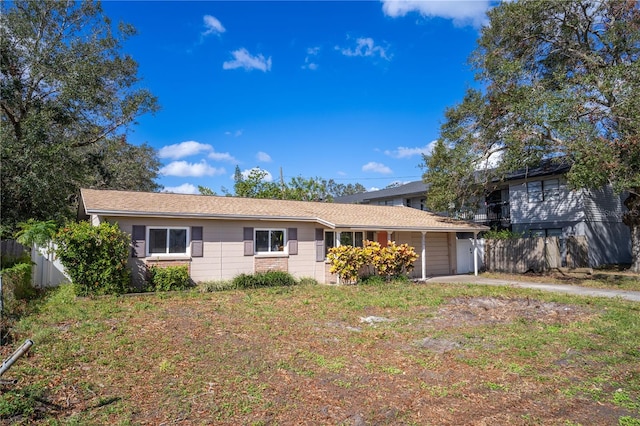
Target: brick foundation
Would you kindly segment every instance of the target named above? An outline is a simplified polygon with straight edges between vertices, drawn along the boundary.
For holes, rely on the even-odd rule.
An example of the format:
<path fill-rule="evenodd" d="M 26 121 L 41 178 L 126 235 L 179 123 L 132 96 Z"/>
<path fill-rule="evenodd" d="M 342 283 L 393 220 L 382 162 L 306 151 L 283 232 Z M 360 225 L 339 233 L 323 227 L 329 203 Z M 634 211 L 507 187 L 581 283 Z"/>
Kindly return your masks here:
<path fill-rule="evenodd" d="M 168 267 L 179 266 L 187 266 L 188 268 L 189 275 L 191 274 L 190 270 L 191 262 L 188 260 L 173 260 L 151 259 L 147 259 L 145 262 L 147 267 L 151 267 L 154 266 L 162 268 Z"/>
<path fill-rule="evenodd" d="M 258 256 L 260 257 L 255 257 L 254 272 L 259 273 L 271 271 L 288 272 L 288 257 L 279 256 L 277 257 L 268 257 Z"/>

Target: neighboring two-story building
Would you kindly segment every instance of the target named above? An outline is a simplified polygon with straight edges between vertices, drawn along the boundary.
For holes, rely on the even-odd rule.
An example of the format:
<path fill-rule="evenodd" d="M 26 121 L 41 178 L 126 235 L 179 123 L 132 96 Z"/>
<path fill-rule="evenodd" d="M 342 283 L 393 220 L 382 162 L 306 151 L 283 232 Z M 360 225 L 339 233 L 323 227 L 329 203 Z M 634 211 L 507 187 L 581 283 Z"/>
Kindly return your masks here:
<path fill-rule="evenodd" d="M 609 264 L 623 264 L 631 262 L 631 242 L 629 229 L 621 220 L 626 208 L 623 203 L 625 195 L 615 194 L 611 187 L 596 190 L 582 189 L 570 190 L 565 176 L 571 167 L 565 163 L 550 162 L 541 167 L 511 173 L 497 189 L 485 196 L 471 216 L 463 215 L 459 219 L 469 219 L 496 229 L 508 229 L 526 236 L 557 236 L 563 238 L 574 236 L 586 236 L 588 243 L 589 264 L 593 267 Z M 428 186 L 420 180 L 395 187 L 337 198 L 334 202 L 382 205 L 403 205 L 424 210 Z M 469 236 L 464 234 L 458 234 L 458 258 L 465 260 Z M 464 272 L 465 266 L 458 264 L 458 272 Z"/>

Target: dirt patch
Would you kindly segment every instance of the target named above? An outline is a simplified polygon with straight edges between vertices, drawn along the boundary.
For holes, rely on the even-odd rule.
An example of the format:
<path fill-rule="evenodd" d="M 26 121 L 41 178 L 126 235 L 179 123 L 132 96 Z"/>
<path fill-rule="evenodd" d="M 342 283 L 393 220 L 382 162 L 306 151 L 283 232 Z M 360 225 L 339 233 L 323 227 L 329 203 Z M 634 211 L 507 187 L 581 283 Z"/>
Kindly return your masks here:
<path fill-rule="evenodd" d="M 519 320 L 537 321 L 547 324 L 556 323 L 560 324 L 580 320 L 586 320 L 595 313 L 587 308 L 552 302 L 543 302 L 538 300 L 526 298 L 468 297 L 459 297 L 452 299 L 438 310 L 434 317 L 427 319 L 427 323 L 439 328 L 447 327 L 475 326 L 510 323 Z"/>

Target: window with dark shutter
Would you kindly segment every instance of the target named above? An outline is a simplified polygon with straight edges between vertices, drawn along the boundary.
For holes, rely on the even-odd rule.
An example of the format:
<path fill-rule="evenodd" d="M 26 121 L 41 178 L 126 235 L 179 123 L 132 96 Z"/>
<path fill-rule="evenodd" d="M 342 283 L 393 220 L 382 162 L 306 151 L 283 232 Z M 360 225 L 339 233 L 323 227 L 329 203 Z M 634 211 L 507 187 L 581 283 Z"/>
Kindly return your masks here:
<path fill-rule="evenodd" d="M 253 233 L 253 228 L 249 227 L 244 227 L 243 230 L 244 252 L 245 257 L 246 256 L 250 256 L 254 255 Z"/>
<path fill-rule="evenodd" d="M 191 227 L 191 257 L 203 257 L 203 227 Z"/>
<path fill-rule="evenodd" d="M 288 228 L 287 232 L 288 244 L 288 254 L 291 255 L 297 255 L 298 253 L 298 247 L 297 228 Z"/>
<path fill-rule="evenodd" d="M 316 261 L 321 262 L 325 260 L 324 237 L 324 230 L 321 228 L 317 228 L 315 231 L 316 256 Z"/>
<path fill-rule="evenodd" d="M 146 240 L 145 242 L 146 234 L 146 230 L 145 226 L 141 225 L 132 225 L 132 251 L 131 256 L 135 258 L 139 258 L 146 257 Z"/>

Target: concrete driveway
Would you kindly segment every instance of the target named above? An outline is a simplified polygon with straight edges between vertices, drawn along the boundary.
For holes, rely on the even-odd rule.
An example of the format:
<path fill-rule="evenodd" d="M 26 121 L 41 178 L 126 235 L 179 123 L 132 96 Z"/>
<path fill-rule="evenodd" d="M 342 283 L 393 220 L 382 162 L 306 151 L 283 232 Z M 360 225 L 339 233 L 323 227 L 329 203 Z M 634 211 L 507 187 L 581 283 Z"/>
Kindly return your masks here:
<path fill-rule="evenodd" d="M 631 301 L 640 302 L 640 291 L 630 291 L 610 289 L 600 289 L 570 285 L 546 283 L 538 283 L 522 281 L 494 279 L 471 275 L 453 275 L 449 276 L 437 276 L 429 278 L 422 282 L 467 284 L 472 283 L 484 285 L 505 286 L 534 289 L 575 295 L 616 298 L 617 297 Z"/>

